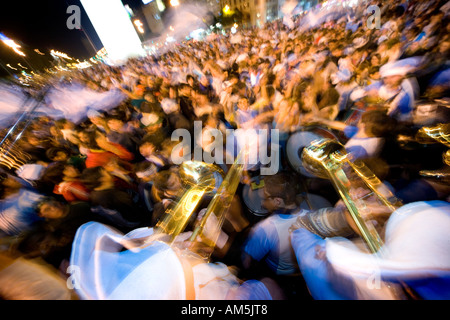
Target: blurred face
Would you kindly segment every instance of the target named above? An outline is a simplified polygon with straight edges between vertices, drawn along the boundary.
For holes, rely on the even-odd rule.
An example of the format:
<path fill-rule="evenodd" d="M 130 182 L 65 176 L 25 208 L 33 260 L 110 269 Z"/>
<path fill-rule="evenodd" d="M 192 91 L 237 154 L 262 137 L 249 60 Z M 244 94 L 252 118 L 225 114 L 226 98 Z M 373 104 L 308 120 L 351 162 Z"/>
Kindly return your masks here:
<path fill-rule="evenodd" d="M 112 175 L 106 170 L 102 170 L 102 174 L 100 178 L 100 181 L 103 185 L 108 184 L 112 184 L 114 181 L 114 179 Z"/>
<path fill-rule="evenodd" d="M 446 41 L 446 42 L 441 43 L 439 47 L 439 52 L 442 53 L 446 53 L 450 51 L 450 41 Z"/>
<path fill-rule="evenodd" d="M 109 128 L 114 131 L 119 131 L 123 126 L 123 125 L 122 121 L 116 119 L 112 119 L 107 122 Z"/>
<path fill-rule="evenodd" d="M 240 98 L 242 99 L 239 99 L 238 104 L 238 108 L 242 110 L 247 110 L 248 108 L 248 99 L 244 98 Z"/>
<path fill-rule="evenodd" d="M 195 99 L 198 105 L 204 105 L 208 103 L 208 101 L 209 101 L 207 96 L 203 94 L 196 94 Z"/>
<path fill-rule="evenodd" d="M 68 157 L 66 153 L 61 151 L 58 151 L 56 154 L 55 158 L 54 156 L 54 161 L 64 161 L 68 159 Z"/>
<path fill-rule="evenodd" d="M 102 125 L 104 120 L 102 117 L 91 117 L 90 120 L 93 124 L 98 125 Z"/>
<path fill-rule="evenodd" d="M 135 94 L 139 96 L 143 96 L 144 92 L 144 87 L 140 85 L 136 87 L 135 90 Z"/>
<path fill-rule="evenodd" d="M 155 102 L 155 97 L 151 94 L 146 94 L 144 98 L 145 98 L 146 101 L 151 102 Z"/>
<path fill-rule="evenodd" d="M 385 77 L 383 78 L 383 82 L 389 87 L 395 87 L 399 86 L 403 78 L 402 76 L 396 75 L 395 76 L 391 76 Z"/>
<path fill-rule="evenodd" d="M 381 43 L 378 47 L 377 52 L 381 54 L 381 53 L 385 53 L 388 49 L 386 42 L 385 41 Z"/>
<path fill-rule="evenodd" d="M 54 126 L 52 126 L 51 128 L 50 126 L 49 132 L 55 137 L 56 137 L 60 134 L 59 133 L 58 129 Z"/>
<path fill-rule="evenodd" d="M 84 132 L 80 132 L 78 135 L 80 142 L 85 143 L 83 144 L 89 143 L 89 138 L 88 134 L 87 134 Z"/>
<path fill-rule="evenodd" d="M 270 212 L 273 212 L 278 209 L 278 203 L 276 202 L 276 198 L 272 196 L 268 193 L 266 189 L 264 189 L 264 196 L 262 202 L 262 207 Z"/>
<path fill-rule="evenodd" d="M 3 185 L 7 188 L 20 188 L 22 185 L 15 179 L 13 177 L 7 176 L 8 177 L 4 180 L 3 181 Z"/>
<path fill-rule="evenodd" d="M 173 88 L 171 87 L 169 90 L 169 96 L 171 99 L 175 99 L 176 97 L 176 95 L 177 91 Z"/>
<path fill-rule="evenodd" d="M 154 145 L 149 143 L 146 143 L 142 145 L 139 149 L 142 156 L 147 157 L 151 156 L 153 154 L 155 150 L 155 146 Z"/>
<path fill-rule="evenodd" d="M 361 53 L 357 51 L 357 52 L 354 53 L 352 57 L 352 60 L 355 62 L 359 62 L 362 57 L 362 53 Z"/>
<path fill-rule="evenodd" d="M 205 86 L 208 86 L 209 84 L 208 78 L 204 77 L 202 77 L 201 80 L 201 84 Z"/>
<path fill-rule="evenodd" d="M 31 136 L 28 140 L 29 144 L 33 145 L 34 146 L 39 145 L 40 140 L 37 138 L 33 136 Z"/>
<path fill-rule="evenodd" d="M 62 204 L 56 203 L 45 203 L 40 207 L 40 211 L 39 212 L 41 217 L 49 219 L 58 219 L 64 216 L 64 208 Z"/>
<path fill-rule="evenodd" d="M 376 56 L 372 56 L 371 60 L 371 64 L 374 66 L 376 66 L 380 64 L 380 61 L 378 57 Z"/>
<path fill-rule="evenodd" d="M 181 187 L 181 182 L 178 176 L 174 174 L 171 174 L 168 180 L 168 185 L 170 186 L 170 190 L 179 190 Z"/>
<path fill-rule="evenodd" d="M 333 54 L 335 57 L 339 57 L 342 56 L 343 51 L 342 50 L 342 49 L 335 48 L 337 49 L 333 50 Z"/>
<path fill-rule="evenodd" d="M 180 90 L 180 94 L 184 96 L 190 96 L 191 94 L 191 89 L 188 87 L 182 87 Z"/>
<path fill-rule="evenodd" d="M 78 176 L 79 174 L 78 170 L 75 167 L 71 166 L 66 166 L 63 171 L 64 176 L 73 178 Z"/>

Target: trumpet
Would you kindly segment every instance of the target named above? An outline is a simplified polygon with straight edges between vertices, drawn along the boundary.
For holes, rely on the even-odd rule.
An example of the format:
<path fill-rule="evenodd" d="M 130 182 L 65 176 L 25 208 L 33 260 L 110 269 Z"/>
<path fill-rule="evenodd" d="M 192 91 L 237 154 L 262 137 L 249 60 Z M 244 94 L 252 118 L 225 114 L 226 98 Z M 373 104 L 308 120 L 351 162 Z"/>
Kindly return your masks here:
<path fill-rule="evenodd" d="M 343 145 L 339 141 L 328 139 L 315 140 L 310 146 L 304 149 L 302 155 L 302 160 L 305 170 L 320 178 L 329 179 L 345 204 L 353 220 L 366 244 L 372 253 L 378 253 L 384 243 L 374 222 L 370 219 L 371 215 L 371 211 L 365 203 L 365 199 L 371 196 L 375 196 L 379 204 L 385 207 L 387 213 L 392 213 L 402 205 L 401 201 L 380 181 L 362 161 L 351 161 L 351 160 Z M 352 194 L 351 190 L 359 181 L 359 185 L 371 191 L 362 197 L 359 197 Z"/>

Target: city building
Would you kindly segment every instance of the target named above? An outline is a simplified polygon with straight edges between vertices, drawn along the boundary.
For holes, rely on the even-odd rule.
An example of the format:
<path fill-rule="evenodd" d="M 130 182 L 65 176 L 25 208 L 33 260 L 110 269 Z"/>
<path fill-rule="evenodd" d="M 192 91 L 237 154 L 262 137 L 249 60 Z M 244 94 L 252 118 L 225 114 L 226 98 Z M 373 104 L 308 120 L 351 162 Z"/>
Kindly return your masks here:
<path fill-rule="evenodd" d="M 293 2 L 297 4 L 297 6 L 303 10 L 307 10 L 321 2 L 318 0 L 310 0 L 312 1 L 304 0 L 300 1 L 292 0 L 220 0 L 220 6 L 222 9 L 222 14 L 231 14 L 237 12 L 241 13 L 243 17 L 244 23 L 247 26 L 260 26 L 267 22 L 282 18 L 284 14 L 283 7 L 288 2 Z M 292 5 L 290 5 L 291 9 Z"/>
<path fill-rule="evenodd" d="M 143 1 L 142 7 L 142 11 L 146 21 L 151 33 L 156 34 L 160 34 L 164 29 L 164 25 L 162 17 L 162 14 L 166 8 L 164 4 L 161 0 L 154 0 L 148 1 Z"/>

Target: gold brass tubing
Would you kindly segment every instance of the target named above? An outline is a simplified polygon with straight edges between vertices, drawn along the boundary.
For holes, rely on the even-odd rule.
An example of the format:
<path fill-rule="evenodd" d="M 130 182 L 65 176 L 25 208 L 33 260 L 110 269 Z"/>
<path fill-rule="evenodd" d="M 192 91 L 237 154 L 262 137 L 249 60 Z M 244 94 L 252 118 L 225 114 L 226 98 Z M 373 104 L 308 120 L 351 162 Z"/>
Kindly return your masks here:
<path fill-rule="evenodd" d="M 227 212 L 238 187 L 244 166 L 241 162 L 241 158 L 245 155 L 243 150 L 235 160 L 235 162 L 229 170 L 225 178 L 208 206 L 206 211 L 199 224 L 195 229 L 189 240 L 194 242 L 198 236 L 201 236 L 207 221 L 211 214 L 215 215 L 218 221 L 218 229 L 221 229 Z M 217 243 L 218 233 L 214 239 L 210 239 L 209 245 L 213 247 Z"/>
<path fill-rule="evenodd" d="M 353 199 L 350 194 L 350 187 L 356 183 L 356 176 L 364 181 L 364 186 L 370 190 L 369 196 L 374 195 L 393 213 L 402 204 L 377 177 L 366 167 L 362 161 L 355 163 L 351 161 L 343 145 L 336 140 L 324 139 L 323 140 L 314 142 L 308 147 L 304 149 L 302 156 L 302 161 L 306 170 L 322 178 L 330 179 L 333 185 L 345 204 L 361 235 L 372 252 L 376 253 L 381 249 L 383 242 L 375 227 L 370 221 L 366 221 L 362 214 L 367 209 L 363 198 Z M 352 177 L 352 172 L 346 173 L 345 169 L 352 169 L 356 175 Z"/>

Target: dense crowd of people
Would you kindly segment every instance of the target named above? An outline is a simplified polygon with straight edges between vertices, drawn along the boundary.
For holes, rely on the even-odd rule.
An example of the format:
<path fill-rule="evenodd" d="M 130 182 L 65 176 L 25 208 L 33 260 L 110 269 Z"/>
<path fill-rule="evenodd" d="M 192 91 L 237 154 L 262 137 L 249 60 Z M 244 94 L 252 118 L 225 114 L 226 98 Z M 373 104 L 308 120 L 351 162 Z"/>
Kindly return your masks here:
<path fill-rule="evenodd" d="M 441 0 L 388 2 L 374 0 L 354 8 L 346 16 L 309 28 L 289 27 L 280 20 L 225 36 L 218 34 L 201 41 L 192 40 L 177 44 L 161 55 L 133 58 L 119 66 L 99 64 L 66 76 L 64 82 L 81 84 L 98 92 L 120 90 L 127 98 L 112 110 L 89 110 L 83 122 L 39 116 L 33 120 L 17 143 L 20 150 L 29 156 L 22 171 L 3 170 L 1 177 L 0 226 L 1 237 L 0 296 L 6 299 L 25 298 L 74 298 L 75 292 L 64 290 L 77 235 L 90 221 L 111 227 L 123 234 L 144 228 L 156 228 L 167 212 L 187 191 L 178 164 L 174 163 L 172 153 L 179 142 L 170 139 L 175 129 L 185 129 L 194 135 L 194 122 L 200 121 L 203 129 L 279 129 L 280 166 L 278 174 L 262 176 L 259 165 L 244 171 L 222 227 L 225 239 L 209 253 L 211 263 L 224 263 L 238 280 L 234 290 L 222 296 L 229 299 L 341 299 L 412 298 L 405 294 L 357 294 L 357 284 L 336 280 L 341 291 L 334 287 L 333 279 L 340 279 L 336 269 L 332 276 L 325 265 L 310 262 L 321 253 L 315 248 L 328 238 L 358 239 L 361 235 L 331 180 L 304 174 L 300 153 L 310 142 L 308 137 L 333 138 L 341 143 L 353 161 L 362 160 L 403 207 L 419 202 L 433 202 L 448 218 L 441 223 L 448 226 L 449 207 L 444 204 L 450 200 L 448 138 L 450 75 L 449 2 Z M 16 256 L 30 264 L 22 266 L 24 270 L 35 267 L 38 275 L 44 263 L 49 269 L 49 286 L 41 295 L 15 293 L 13 280 L 25 288 L 33 281 L 31 276 L 22 279 L 8 269 Z M 366 5 L 378 5 L 381 10 L 381 28 L 368 28 L 366 22 L 369 16 Z M 193 232 L 212 196 L 200 203 L 183 232 Z M 371 200 L 381 235 L 390 217 L 376 200 Z M 422 299 L 443 297 L 430 295 L 419 286 L 415 293 Z M 420 135 L 424 127 L 434 129 L 435 136 Z M 307 14 L 293 17 L 294 24 L 299 27 Z M 225 176 L 232 164 L 218 165 Z M 440 287 L 438 291 L 448 299 L 448 289 Z M 444 261 L 441 269 L 448 272 L 450 265 Z M 448 252 L 435 259 L 448 260 Z"/>

